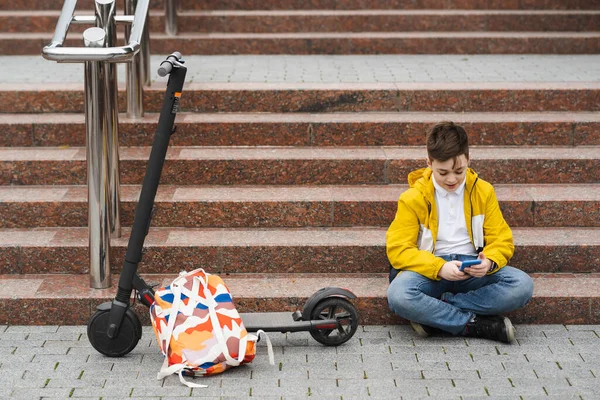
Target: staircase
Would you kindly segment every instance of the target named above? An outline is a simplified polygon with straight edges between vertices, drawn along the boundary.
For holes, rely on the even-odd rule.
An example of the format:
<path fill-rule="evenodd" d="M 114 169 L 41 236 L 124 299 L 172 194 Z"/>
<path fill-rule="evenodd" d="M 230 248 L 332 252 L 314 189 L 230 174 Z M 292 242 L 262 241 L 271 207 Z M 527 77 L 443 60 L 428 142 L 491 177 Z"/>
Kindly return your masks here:
<path fill-rule="evenodd" d="M 269 81 L 225 82 L 188 81 L 157 199 L 157 207 L 140 272 L 148 281 L 166 283 L 181 270 L 202 266 L 223 276 L 235 297 L 238 309 L 242 312 L 296 310 L 316 290 L 326 285 L 347 287 L 358 295 L 356 303 L 362 324 L 405 323 L 388 311 L 386 297 L 388 264 L 385 254 L 385 232 L 395 213 L 397 197 L 406 187 L 406 173 L 425 164 L 424 133 L 431 124 L 448 119 L 464 125 L 470 134 L 472 165 L 483 178 L 494 184 L 505 217 L 513 230 L 517 250 L 511 263 L 533 275 L 536 287 L 532 303 L 511 315 L 515 323 L 600 324 L 600 72 L 590 71 L 590 82 L 464 81 L 413 82 L 388 80 L 350 83 Z M 584 0 L 441 1 L 263 1 L 244 0 L 224 2 L 184 0 L 176 38 L 163 35 L 162 1 L 154 1 L 151 18 L 153 55 L 179 50 L 186 55 L 230 54 L 466 54 L 539 54 L 600 54 L 600 2 Z M 82 83 L 31 83 L 0 83 L 0 285 L 0 324 L 85 324 L 96 305 L 113 297 L 116 291 L 116 275 L 111 290 L 89 290 L 85 145 Z M 130 227 L 166 83 L 158 81 L 145 94 L 146 115 L 142 121 L 120 116 L 122 226 Z M 62 4 L 57 1 L 0 1 L 0 55 L 37 55 L 50 39 Z M 117 274 L 124 256 L 129 230 L 124 227 L 122 239 L 114 239 L 110 263 Z M 81 14 L 89 14 L 90 1 L 80 1 Z M 125 93 L 120 92 L 120 105 L 125 105 Z"/>
<path fill-rule="evenodd" d="M 171 37 L 164 34 L 163 0 L 151 1 L 152 52 L 159 54 L 168 54 L 175 48 L 186 49 L 188 54 L 455 54 L 594 54 L 600 53 L 600 5 L 598 0 L 428 0 L 414 1 L 392 0 L 370 1 L 361 0 L 269 1 L 213 1 L 179 0 L 182 10 L 179 14 L 179 36 Z M 20 1 L 0 0 L 0 27 L 0 54 L 11 55 L 39 54 L 41 48 L 49 42 L 62 6 L 62 1 Z M 81 46 L 81 35 L 71 35 L 66 45 Z M 78 10 L 92 9 L 92 0 L 80 0 Z M 85 27 L 74 27 L 73 32 L 81 32 Z"/>

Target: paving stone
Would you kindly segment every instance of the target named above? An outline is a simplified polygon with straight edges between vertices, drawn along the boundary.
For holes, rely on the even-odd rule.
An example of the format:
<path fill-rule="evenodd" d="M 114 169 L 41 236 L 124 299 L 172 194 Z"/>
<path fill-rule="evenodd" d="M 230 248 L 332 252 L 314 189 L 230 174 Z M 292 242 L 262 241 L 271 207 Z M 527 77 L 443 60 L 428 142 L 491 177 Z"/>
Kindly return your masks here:
<path fill-rule="evenodd" d="M 22 388 L 41 389 L 46 388 L 49 382 L 50 378 L 44 377 L 46 378 L 41 378 L 37 377 L 35 378 L 23 377 L 23 378 L 14 376 L 12 379 L 2 379 L 2 384 L 7 386 L 11 386 L 14 388 Z"/>
<path fill-rule="evenodd" d="M 587 330 L 596 331 L 600 331 L 600 325 L 594 324 L 591 324 L 587 325 L 565 325 L 565 328 L 570 331 L 589 331 Z"/>
<path fill-rule="evenodd" d="M 43 346 L 45 342 L 42 340 L 24 340 L 13 339 L 9 340 L 0 340 L 0 347 L 9 347 L 34 348 L 38 348 Z"/>
<path fill-rule="evenodd" d="M 581 400 L 582 398 L 580 394 L 568 395 L 570 394 L 563 394 L 559 395 L 547 395 L 541 396 L 537 395 L 531 396 L 527 396 L 527 399 L 538 400 L 540 400 L 545 399 L 543 400 L 552 399 L 558 400 L 565 399 L 574 399 Z M 583 393 L 584 399 L 587 398 L 585 393 L 584 395 Z"/>
<path fill-rule="evenodd" d="M 564 331 L 560 330 L 550 331 L 544 332 L 545 336 L 550 339 L 558 337 L 564 337 L 572 339 L 581 339 L 585 340 L 587 339 L 591 341 L 599 341 L 600 339 L 598 335 L 595 330 L 591 329 L 589 330 L 570 330 Z"/>
<path fill-rule="evenodd" d="M 26 332 L 8 332 L 4 331 L 0 333 L 0 344 L 2 341 L 21 340 L 25 340 L 29 337 L 30 333 Z"/>
<path fill-rule="evenodd" d="M 464 369 L 456 370 L 444 370 L 439 369 L 435 370 L 422 370 L 421 373 L 424 379 L 430 380 L 431 379 L 441 379 L 464 380 L 472 380 L 479 379 L 478 373 L 474 370 L 468 370 Z"/>
<path fill-rule="evenodd" d="M 427 387 L 428 392 L 430 396 L 434 398 L 438 398 L 444 396 L 451 396 L 460 397 L 462 394 L 467 395 L 484 395 L 488 393 L 485 387 L 476 384 L 472 384 L 465 387 L 459 388 L 453 386 L 449 388 L 439 387 Z"/>
<path fill-rule="evenodd" d="M 55 341 L 79 341 L 83 338 L 83 334 L 76 332 L 29 332 L 27 339 L 30 340 L 42 340 L 47 341 L 50 337 Z M 88 337 L 85 337 L 86 342 Z"/>
<path fill-rule="evenodd" d="M 31 380 L 40 379 L 45 382 L 49 379 L 67 379 L 78 380 L 82 375 L 82 371 L 78 368 L 76 366 L 69 370 L 61 370 L 57 369 L 52 371 L 41 371 L 35 368 L 35 365 L 30 365 L 29 368 L 19 371 L 23 380 Z M 105 377 L 102 374 L 101 377 Z"/>
<path fill-rule="evenodd" d="M 95 352 L 94 352 L 89 355 L 86 362 L 89 363 L 103 363 L 114 364 L 113 370 L 117 371 L 120 370 L 124 370 L 128 368 L 140 368 L 144 365 L 142 362 L 147 355 L 135 354 L 130 353 L 130 354 L 124 357 L 107 357 Z M 147 365 L 153 362 L 162 365 L 165 357 L 156 355 L 155 359 L 151 361 L 147 361 Z"/>
<path fill-rule="evenodd" d="M 148 397 L 144 396 L 146 397 L 128 397 L 128 399 L 133 400 L 131 399 L 140 400 L 160 400 L 163 398 L 161 397 L 153 397 L 155 396 Z M 122 400 L 122 397 L 117 397 L 103 397 L 102 400 Z"/>
<path fill-rule="evenodd" d="M 132 390 L 131 396 L 139 397 L 152 396 L 170 395 L 183 396 L 191 394 L 191 389 L 183 385 L 179 386 L 173 386 L 151 387 L 133 387 L 133 392 Z"/>
<path fill-rule="evenodd" d="M 45 387 L 50 388 L 103 388 L 106 381 L 107 380 L 101 377 L 91 378 L 85 380 L 81 379 L 71 379 L 64 377 L 50 378 Z"/>
<path fill-rule="evenodd" d="M 56 333 L 58 330 L 58 326 L 46 325 L 41 326 L 27 325 L 13 325 L 9 326 L 5 332 L 9 333 L 13 333 L 17 332 L 22 333 Z"/>
<path fill-rule="evenodd" d="M 73 390 L 72 388 L 46 388 L 42 389 L 22 388 L 17 388 L 11 391 L 11 398 L 30 399 L 47 397 L 51 398 L 55 397 L 60 398 L 68 398 Z"/>
<path fill-rule="evenodd" d="M 518 344 L 521 346 L 531 345 L 546 346 L 551 344 L 555 345 L 566 346 L 571 346 L 574 344 L 569 337 L 565 336 L 558 336 L 551 339 L 544 337 L 531 337 L 521 338 L 517 339 Z"/>
<path fill-rule="evenodd" d="M 366 397 L 367 393 L 371 398 L 389 398 L 389 396 L 398 392 L 394 379 L 387 378 L 383 377 L 379 378 L 365 380 L 362 388 L 357 388 L 357 391 L 353 393 L 357 398 Z"/>
<path fill-rule="evenodd" d="M 561 353 L 547 354 L 538 354 L 534 353 L 525 355 L 529 362 L 534 362 L 553 361 L 558 363 L 568 361 L 578 361 L 582 356 L 578 353 L 559 352 Z"/>
<path fill-rule="evenodd" d="M 44 365 L 45 364 L 53 365 L 60 364 L 74 364 L 72 363 L 81 364 L 86 363 L 89 359 L 89 355 L 84 355 L 50 354 L 35 354 L 32 363 Z"/>

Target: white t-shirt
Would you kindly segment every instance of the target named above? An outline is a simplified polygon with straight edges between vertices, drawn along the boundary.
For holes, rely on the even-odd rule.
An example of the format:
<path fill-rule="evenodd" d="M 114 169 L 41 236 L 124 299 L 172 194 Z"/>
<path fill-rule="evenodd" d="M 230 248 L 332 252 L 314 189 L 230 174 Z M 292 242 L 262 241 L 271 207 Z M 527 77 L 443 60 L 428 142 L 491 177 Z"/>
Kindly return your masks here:
<path fill-rule="evenodd" d="M 466 224 L 464 210 L 464 194 L 466 179 L 463 181 L 455 192 L 449 192 L 444 189 L 435 181 L 435 177 L 432 176 L 435 189 L 435 197 L 438 215 L 438 231 L 435 250 L 434 254 L 437 256 L 453 254 L 477 255 L 474 245 L 471 243 Z"/>

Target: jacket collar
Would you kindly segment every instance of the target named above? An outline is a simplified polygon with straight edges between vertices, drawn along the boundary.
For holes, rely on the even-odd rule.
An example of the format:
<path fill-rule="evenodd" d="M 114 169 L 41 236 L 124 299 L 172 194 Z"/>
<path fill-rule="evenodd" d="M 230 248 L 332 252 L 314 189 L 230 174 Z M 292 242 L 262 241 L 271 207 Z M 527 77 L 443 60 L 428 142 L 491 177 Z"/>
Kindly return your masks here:
<path fill-rule="evenodd" d="M 432 199 L 435 193 L 434 181 L 431 168 L 427 167 L 410 172 L 408 176 L 408 180 L 409 186 L 418 190 L 428 199 Z M 478 177 L 477 173 L 472 168 L 467 168 L 466 178 L 464 182 L 465 186 L 465 190 L 469 193 L 471 192 Z"/>

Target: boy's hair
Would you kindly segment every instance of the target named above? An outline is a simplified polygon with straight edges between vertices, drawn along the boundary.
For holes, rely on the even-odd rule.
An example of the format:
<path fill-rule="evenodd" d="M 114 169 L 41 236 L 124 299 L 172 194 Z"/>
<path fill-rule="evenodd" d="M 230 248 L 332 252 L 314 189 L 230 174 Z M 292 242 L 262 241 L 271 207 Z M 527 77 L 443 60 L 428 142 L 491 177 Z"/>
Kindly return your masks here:
<path fill-rule="evenodd" d="M 433 127 L 427 134 L 426 141 L 427 150 L 430 161 L 436 160 L 444 162 L 450 159 L 454 159 L 463 154 L 469 159 L 469 155 L 468 136 L 464 128 L 451 122 L 441 122 Z"/>

